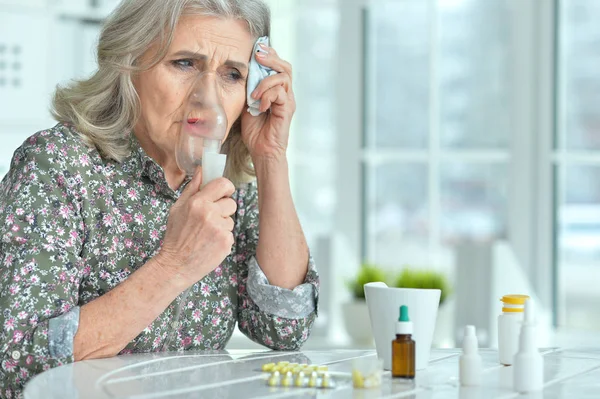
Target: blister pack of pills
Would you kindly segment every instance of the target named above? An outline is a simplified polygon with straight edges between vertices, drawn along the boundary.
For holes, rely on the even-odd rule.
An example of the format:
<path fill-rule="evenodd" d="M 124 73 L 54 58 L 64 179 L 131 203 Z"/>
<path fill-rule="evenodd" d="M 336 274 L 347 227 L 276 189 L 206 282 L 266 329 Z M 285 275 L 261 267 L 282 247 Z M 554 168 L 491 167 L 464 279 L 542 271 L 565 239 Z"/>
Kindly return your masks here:
<path fill-rule="evenodd" d="M 269 363 L 262 366 L 261 370 L 270 373 L 266 384 L 273 387 L 319 388 L 331 389 L 336 387 L 336 383 L 329 373 L 327 366 L 319 365 L 301 364 L 282 361 L 278 363 Z"/>

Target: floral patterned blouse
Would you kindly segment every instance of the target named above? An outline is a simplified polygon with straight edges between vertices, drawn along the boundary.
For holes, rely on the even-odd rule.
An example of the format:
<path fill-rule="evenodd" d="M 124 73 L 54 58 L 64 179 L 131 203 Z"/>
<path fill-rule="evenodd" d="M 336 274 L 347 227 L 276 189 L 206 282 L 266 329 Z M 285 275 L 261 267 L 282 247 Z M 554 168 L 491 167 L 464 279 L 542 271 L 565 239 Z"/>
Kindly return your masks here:
<path fill-rule="evenodd" d="M 73 339 L 78 327 L 80 307 L 111 290 L 154 256 L 161 247 L 170 208 L 180 195 L 181 190 L 174 191 L 168 186 L 162 168 L 146 154 L 132 134 L 132 154 L 121 163 L 101 157 L 97 150 L 86 146 L 73 126 L 58 123 L 54 128 L 34 134 L 15 152 L 10 169 L 0 186 L 0 398 L 20 397 L 25 383 L 33 376 L 47 369 L 73 361 Z M 319 279 L 311 257 L 304 284 L 290 290 L 269 285 L 255 258 L 258 236 L 258 208 L 256 182 L 238 187 L 233 197 L 238 205 L 234 228 L 235 243 L 231 253 L 220 266 L 181 294 L 120 353 L 125 354 L 137 352 L 224 349 L 237 323 L 240 330 L 254 341 L 273 349 L 296 351 L 307 339 L 317 311 Z"/>

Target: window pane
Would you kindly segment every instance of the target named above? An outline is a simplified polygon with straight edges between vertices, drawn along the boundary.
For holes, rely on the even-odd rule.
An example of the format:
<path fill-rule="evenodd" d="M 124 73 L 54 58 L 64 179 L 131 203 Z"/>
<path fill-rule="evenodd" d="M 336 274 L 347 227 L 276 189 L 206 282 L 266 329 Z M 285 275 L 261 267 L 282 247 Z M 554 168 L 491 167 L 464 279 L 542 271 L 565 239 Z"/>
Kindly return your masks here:
<path fill-rule="evenodd" d="M 388 1 L 374 2 L 369 23 L 367 55 L 367 72 L 369 76 L 366 83 L 367 91 L 375 98 L 373 106 L 374 122 L 374 131 L 370 131 L 367 137 L 367 143 L 371 146 L 409 148 L 423 148 L 427 145 L 429 125 L 429 54 L 430 46 L 429 34 L 431 19 L 428 1 Z"/>
<path fill-rule="evenodd" d="M 367 216 L 368 248 L 369 260 L 383 265 L 396 267 L 413 258 L 421 259 L 428 247 L 429 223 L 427 186 L 428 178 L 428 168 L 425 164 L 405 163 L 385 163 L 368 169 L 367 175 L 372 185 L 368 191 L 370 195 L 367 199 Z"/>
<path fill-rule="evenodd" d="M 302 165 L 297 164 L 292 172 L 293 182 L 293 195 L 300 219 L 304 228 L 306 235 L 310 238 L 332 232 L 333 214 L 335 209 L 336 197 L 335 192 L 334 169 L 333 160 L 320 160 Z"/>
<path fill-rule="evenodd" d="M 560 67 L 561 71 L 563 95 L 561 102 L 564 114 L 565 133 L 565 144 L 570 149 L 580 149 L 585 150 L 600 149 L 600 112 L 597 107 L 600 102 L 600 75 L 598 71 L 600 63 L 600 22 L 600 2 L 593 0 L 562 0 L 561 15 L 561 63 Z"/>
<path fill-rule="evenodd" d="M 450 245 L 463 241 L 491 241 L 495 238 L 506 236 L 506 222 L 507 196 L 506 191 L 508 176 L 508 171 L 506 165 L 493 165 L 465 163 L 448 163 L 442 164 L 442 185 L 441 198 L 442 214 L 441 225 L 442 239 L 445 244 Z"/>
<path fill-rule="evenodd" d="M 339 22 L 339 12 L 335 1 L 307 0 L 297 4 L 296 9 L 297 26 L 295 43 L 296 55 L 293 68 L 300 73 L 294 74 L 294 91 L 297 101 L 297 109 L 294 122 L 296 134 L 292 136 L 294 150 L 312 153 L 316 150 L 321 152 L 326 156 L 332 156 L 335 144 L 335 126 L 336 64 Z M 318 64 L 318 73 L 311 73 L 315 68 Z"/>
<path fill-rule="evenodd" d="M 511 76 L 511 27 L 510 2 L 505 0 L 489 0 L 483 1 L 466 0 L 462 1 L 439 1 L 440 26 L 438 31 L 439 39 L 439 69 L 440 123 L 441 145 L 449 147 L 472 148 L 504 148 L 508 146 L 511 117 L 510 86 Z"/>
<path fill-rule="evenodd" d="M 565 317 L 564 322 L 570 328 L 591 329 L 600 330 L 600 292 L 598 288 L 600 277 L 600 166 L 568 166 L 565 175 L 563 200 L 559 203 L 558 216 L 558 236 L 560 279 L 565 308 L 562 313 Z"/>

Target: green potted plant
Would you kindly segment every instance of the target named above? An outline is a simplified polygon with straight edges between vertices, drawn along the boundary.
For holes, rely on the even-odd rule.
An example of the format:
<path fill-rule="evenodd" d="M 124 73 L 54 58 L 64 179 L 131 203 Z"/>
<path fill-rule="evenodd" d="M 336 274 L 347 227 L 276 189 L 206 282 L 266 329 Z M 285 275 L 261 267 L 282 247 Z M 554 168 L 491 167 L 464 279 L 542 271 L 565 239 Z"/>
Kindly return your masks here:
<path fill-rule="evenodd" d="M 451 290 L 447 277 L 442 273 L 434 270 L 426 269 L 419 269 L 406 267 L 396 276 L 393 287 L 402 288 L 441 289 L 440 302 L 440 306 L 445 302 Z"/>
<path fill-rule="evenodd" d="M 347 332 L 355 344 L 372 345 L 373 339 L 368 310 L 365 299 L 364 289 L 363 285 L 372 282 L 387 282 L 388 279 L 384 270 L 373 264 L 363 263 L 354 278 L 346 282 L 347 286 L 350 291 L 352 298 L 349 302 L 345 303 L 342 308 L 345 327 Z"/>
<path fill-rule="evenodd" d="M 403 288 L 437 289 L 441 290 L 440 303 L 437 314 L 435 330 L 433 340 L 433 346 L 444 346 L 452 343 L 453 331 L 453 316 L 451 307 L 447 305 L 447 300 L 451 292 L 451 286 L 449 281 L 445 274 L 436 270 L 406 267 L 394 278 L 394 287 Z"/>

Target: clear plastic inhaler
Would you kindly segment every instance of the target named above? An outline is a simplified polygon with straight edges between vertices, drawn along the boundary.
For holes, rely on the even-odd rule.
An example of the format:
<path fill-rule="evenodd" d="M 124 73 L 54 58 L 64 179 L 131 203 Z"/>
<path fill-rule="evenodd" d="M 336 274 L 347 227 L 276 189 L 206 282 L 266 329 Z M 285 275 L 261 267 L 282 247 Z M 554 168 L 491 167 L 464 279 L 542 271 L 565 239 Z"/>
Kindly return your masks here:
<path fill-rule="evenodd" d="M 181 124 L 181 128 L 176 149 L 176 160 L 178 167 L 189 176 L 193 176 L 198 166 L 202 166 L 202 186 L 223 175 L 226 162 L 226 155 L 220 153 L 222 142 L 226 135 L 228 123 L 226 114 L 222 104 L 223 91 L 226 90 L 224 79 L 214 72 L 202 72 L 195 79 L 189 90 L 184 108 L 184 112 Z"/>

